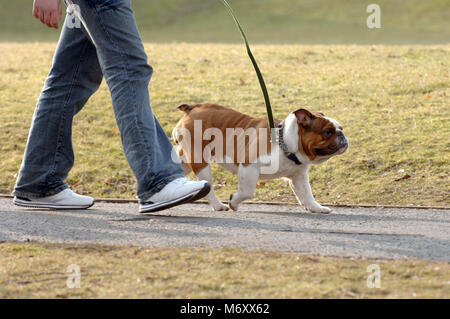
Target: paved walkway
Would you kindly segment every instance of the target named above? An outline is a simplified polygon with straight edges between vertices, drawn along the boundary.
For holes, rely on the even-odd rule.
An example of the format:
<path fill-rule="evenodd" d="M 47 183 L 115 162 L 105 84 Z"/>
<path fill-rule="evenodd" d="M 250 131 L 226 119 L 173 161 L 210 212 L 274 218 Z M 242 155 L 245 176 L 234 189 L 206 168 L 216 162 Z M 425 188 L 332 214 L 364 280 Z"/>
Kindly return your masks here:
<path fill-rule="evenodd" d="M 78 243 L 92 243 L 145 246 L 173 247 L 177 246 L 196 247 L 239 247 L 247 249 L 265 249 L 323 255 L 374 258 L 414 258 L 450 261 L 450 210 L 396 209 L 366 208 L 335 208 L 331 215 L 321 215 L 306 213 L 300 206 L 260 205 L 242 205 L 240 212 L 213 212 L 206 204 L 193 204 L 180 206 L 152 216 L 142 216 L 137 213 L 137 204 L 124 204 L 98 203 L 89 210 L 81 211 L 59 211 L 24 209 L 12 205 L 11 199 L 0 197 L 0 241 L 31 241 Z"/>

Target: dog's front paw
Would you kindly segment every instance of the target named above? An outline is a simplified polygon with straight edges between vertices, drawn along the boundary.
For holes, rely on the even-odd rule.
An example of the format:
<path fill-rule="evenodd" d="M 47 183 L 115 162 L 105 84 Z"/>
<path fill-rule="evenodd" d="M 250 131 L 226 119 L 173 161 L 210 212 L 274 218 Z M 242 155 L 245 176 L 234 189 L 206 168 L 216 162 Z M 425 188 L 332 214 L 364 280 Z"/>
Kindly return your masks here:
<path fill-rule="evenodd" d="M 319 205 L 321 204 L 316 203 L 315 205 L 311 205 L 305 206 L 306 209 L 313 213 L 330 214 L 332 210 L 330 208 L 323 206 Z"/>

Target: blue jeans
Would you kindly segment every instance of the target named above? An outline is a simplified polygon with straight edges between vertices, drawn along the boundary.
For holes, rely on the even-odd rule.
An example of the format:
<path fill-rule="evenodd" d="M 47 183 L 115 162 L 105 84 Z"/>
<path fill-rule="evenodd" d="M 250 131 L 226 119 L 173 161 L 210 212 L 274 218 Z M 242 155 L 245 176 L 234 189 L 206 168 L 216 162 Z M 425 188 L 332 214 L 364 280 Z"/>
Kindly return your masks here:
<path fill-rule="evenodd" d="M 121 135 L 122 143 L 126 157 L 137 180 L 137 195 L 142 200 L 146 199 L 162 189 L 167 184 L 176 178 L 185 176 L 180 164 L 172 160 L 172 146 L 167 136 L 152 112 L 148 90 L 148 86 L 153 70 L 147 62 L 147 57 L 136 24 L 130 0 L 66 0 L 70 8 L 75 8 L 75 13 L 67 15 L 53 61 L 52 67 L 38 101 L 33 117 L 25 153 L 13 194 L 19 197 L 38 198 L 53 195 L 67 188 L 65 181 L 74 163 L 74 155 L 72 143 L 72 120 L 98 88 L 104 76 L 110 90 L 115 116 Z"/>

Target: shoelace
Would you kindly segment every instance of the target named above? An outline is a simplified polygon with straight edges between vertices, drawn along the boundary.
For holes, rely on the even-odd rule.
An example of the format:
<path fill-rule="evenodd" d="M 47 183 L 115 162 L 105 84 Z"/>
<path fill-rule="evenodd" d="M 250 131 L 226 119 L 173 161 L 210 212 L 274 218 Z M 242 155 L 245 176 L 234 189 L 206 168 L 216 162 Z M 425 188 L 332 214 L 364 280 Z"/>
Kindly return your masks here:
<path fill-rule="evenodd" d="M 171 183 L 179 185 L 183 185 L 189 182 L 190 181 L 186 178 L 180 178 L 175 180 Z"/>

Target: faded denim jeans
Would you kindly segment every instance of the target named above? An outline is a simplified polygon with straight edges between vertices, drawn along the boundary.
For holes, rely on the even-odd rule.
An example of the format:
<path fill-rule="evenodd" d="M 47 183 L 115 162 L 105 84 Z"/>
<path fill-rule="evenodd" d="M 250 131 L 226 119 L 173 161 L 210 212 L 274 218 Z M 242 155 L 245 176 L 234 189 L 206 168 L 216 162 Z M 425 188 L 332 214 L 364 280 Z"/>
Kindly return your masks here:
<path fill-rule="evenodd" d="M 147 57 L 136 24 L 130 0 L 67 0 L 68 12 L 53 61 L 52 67 L 38 101 L 33 117 L 23 161 L 17 179 L 13 194 L 19 197 L 37 198 L 53 195 L 69 187 L 65 181 L 74 163 L 74 155 L 72 143 L 72 120 L 98 88 L 104 76 L 110 90 L 115 116 L 120 132 L 124 151 L 127 159 L 137 180 L 137 195 L 142 200 L 146 199 L 162 189 L 167 184 L 176 178 L 185 176 L 180 164 L 172 159 L 172 146 L 167 136 L 152 112 L 148 90 L 148 86 L 153 70 L 147 62 Z"/>

